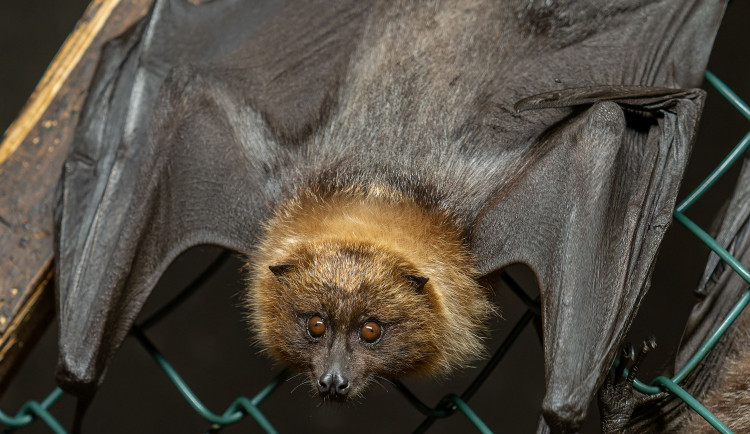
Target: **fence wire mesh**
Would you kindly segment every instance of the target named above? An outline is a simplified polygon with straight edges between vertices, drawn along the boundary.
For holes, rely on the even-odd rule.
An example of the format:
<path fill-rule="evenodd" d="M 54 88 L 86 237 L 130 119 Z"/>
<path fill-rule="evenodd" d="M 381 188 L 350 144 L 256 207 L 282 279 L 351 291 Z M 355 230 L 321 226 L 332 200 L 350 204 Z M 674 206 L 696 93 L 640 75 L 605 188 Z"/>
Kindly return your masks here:
<path fill-rule="evenodd" d="M 288 377 L 288 371 L 283 370 L 252 398 L 240 396 L 225 410 L 220 415 L 208 409 L 146 335 L 148 329 L 168 315 L 190 296 L 226 262 L 230 253 L 224 252 L 208 266 L 204 272 L 161 309 L 133 328 L 132 335 L 151 356 L 192 408 L 210 424 L 209 432 L 219 431 L 222 427 L 236 423 L 249 415 L 265 432 L 276 433 L 275 428 L 260 409 L 260 404 Z M 431 407 L 423 402 L 401 382 L 395 382 L 395 387 L 416 410 L 425 416 L 424 420 L 414 432 L 424 432 L 439 419 L 461 413 L 482 433 L 493 432 L 472 409 L 468 403 L 499 363 L 528 324 L 540 315 L 539 298 L 533 299 L 507 274 L 502 273 L 500 277 L 511 290 L 526 306 L 526 311 L 472 383 L 460 394 L 450 393 L 443 396 L 435 406 Z M 651 394 L 666 392 L 675 395 L 696 411 L 721 433 L 732 433 L 729 429 L 699 402 L 678 385 L 701 361 L 722 336 L 750 301 L 750 290 L 748 290 L 706 342 L 673 378 L 658 377 L 647 384 L 635 378 L 634 387 L 642 393 Z M 684 200 L 674 210 L 674 218 L 687 228 L 713 251 L 750 285 L 750 271 L 745 267 L 704 230 L 686 216 L 685 212 L 742 156 L 750 145 L 749 131 L 712 173 Z M 40 422 L 46 424 L 53 433 L 67 432 L 49 410 L 64 393 L 61 389 L 57 388 L 41 401 L 28 400 L 15 415 L 11 416 L 0 410 L 0 423 L 10 431 Z M 737 110 L 750 120 L 750 108 L 726 85 L 708 70 L 705 77 Z"/>

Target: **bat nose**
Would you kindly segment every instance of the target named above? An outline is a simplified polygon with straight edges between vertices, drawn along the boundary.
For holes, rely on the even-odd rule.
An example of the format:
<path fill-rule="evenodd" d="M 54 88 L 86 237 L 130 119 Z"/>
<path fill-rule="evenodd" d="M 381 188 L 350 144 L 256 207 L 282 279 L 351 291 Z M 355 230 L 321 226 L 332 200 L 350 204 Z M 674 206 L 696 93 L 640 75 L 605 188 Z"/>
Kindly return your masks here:
<path fill-rule="evenodd" d="M 321 395 L 329 394 L 333 396 L 344 397 L 348 394 L 350 388 L 348 380 L 337 370 L 332 370 L 322 374 L 318 380 L 318 389 Z"/>

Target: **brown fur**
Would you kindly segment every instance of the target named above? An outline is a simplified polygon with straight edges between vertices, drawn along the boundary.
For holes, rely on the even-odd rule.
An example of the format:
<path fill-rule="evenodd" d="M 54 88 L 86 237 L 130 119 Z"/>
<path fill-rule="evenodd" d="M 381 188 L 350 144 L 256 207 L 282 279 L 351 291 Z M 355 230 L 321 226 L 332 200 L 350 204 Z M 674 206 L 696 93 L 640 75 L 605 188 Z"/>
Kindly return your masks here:
<path fill-rule="evenodd" d="M 715 367 L 721 377 L 716 384 L 706 396 L 698 400 L 734 433 L 750 433 L 750 312 L 746 308 L 733 326 L 731 339 L 737 342 L 732 351 L 726 356 L 727 360 L 724 366 Z M 692 411 L 686 422 L 679 431 L 691 434 L 705 434 L 718 432 L 696 412 Z"/>
<path fill-rule="evenodd" d="M 444 374 L 465 365 L 483 352 L 482 338 L 483 324 L 493 310 L 485 289 L 476 282 L 473 261 L 461 236 L 462 231 L 445 212 L 419 204 L 411 197 L 375 185 L 367 187 L 354 187 L 323 193 L 314 188 L 303 192 L 279 207 L 265 229 L 265 235 L 250 263 L 251 279 L 246 298 L 250 310 L 249 321 L 260 343 L 281 361 L 318 379 L 335 345 L 331 340 L 316 341 L 306 334 L 306 321 L 312 314 L 320 314 L 326 321 L 330 336 L 343 336 L 353 380 L 353 394 L 359 393 L 378 376 L 390 378 L 417 373 Z M 359 340 L 359 326 L 372 318 L 384 325 L 382 339 L 374 345 Z M 425 275 L 429 280 L 422 291 L 416 290 L 404 276 L 409 274 Z M 279 278 L 268 269 L 270 265 L 292 263 L 294 268 Z"/>

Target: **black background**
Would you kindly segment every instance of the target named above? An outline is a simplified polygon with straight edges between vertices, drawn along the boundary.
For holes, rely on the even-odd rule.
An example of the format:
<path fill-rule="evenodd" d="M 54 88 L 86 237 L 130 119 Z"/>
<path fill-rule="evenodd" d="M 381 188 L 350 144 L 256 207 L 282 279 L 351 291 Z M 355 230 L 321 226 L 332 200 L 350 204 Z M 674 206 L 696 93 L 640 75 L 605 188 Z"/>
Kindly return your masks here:
<path fill-rule="evenodd" d="M 239 395 L 254 396 L 279 370 L 257 354 L 257 349 L 249 345 L 251 333 L 246 330 L 237 294 L 242 290 L 241 261 L 233 259 L 182 307 L 147 333 L 205 404 L 219 414 Z M 209 426 L 182 398 L 147 353 L 132 337 L 128 339 L 113 363 L 83 425 L 85 433 L 202 433 Z M 20 110 L 55 53 L 82 14 L 87 2 L 80 0 L 7 0 L 0 2 L 0 127 L 7 127 Z M 629 336 L 634 343 L 654 334 L 660 347 L 647 358 L 639 376 L 644 382 L 663 372 L 676 349 L 685 320 L 695 299 L 692 292 L 701 274 L 709 250 L 678 223 L 673 225 L 667 234 L 652 280 L 652 287 L 641 308 Z M 294 390 L 300 378 L 286 382 L 260 406 L 279 432 L 410 432 L 423 420 L 419 413 L 391 386 L 375 387 L 360 404 L 321 406 L 305 385 Z M 495 432 L 534 433 L 544 389 L 542 355 L 537 336 L 530 326 L 469 404 Z M 709 94 L 698 138 L 679 197 L 685 197 L 731 149 L 747 131 L 750 124 L 707 84 Z M 709 68 L 746 100 L 750 100 L 750 55 L 745 28 L 750 16 L 749 2 L 732 2 L 719 32 Z M 55 386 L 54 377 L 56 328 L 51 325 L 0 401 L 0 409 L 13 415 L 28 399 L 42 400 Z M 194 249 L 176 260 L 153 294 L 143 313 L 153 312 L 193 278 L 218 252 L 207 247 Z M 479 370 L 470 368 L 447 379 L 412 379 L 405 381 L 425 403 L 433 405 L 446 393 L 463 391 Z M 687 214 L 703 227 L 709 229 L 713 214 L 729 196 L 739 170 L 736 166 L 708 192 Z M 523 305 L 504 287 L 498 286 L 496 290 L 502 317 L 492 322 L 491 350 L 497 348 L 523 312 Z M 459 414 L 435 424 L 430 432 L 471 432 L 472 426 Z M 75 399 L 64 395 L 52 410 L 65 427 L 70 427 Z M 536 290 L 532 273 L 518 266 L 510 271 L 533 294 Z M 221 431 L 228 433 L 261 431 L 251 417 Z M 594 406 L 583 433 L 599 432 Z M 50 431 L 38 422 L 21 433 L 45 433 Z"/>

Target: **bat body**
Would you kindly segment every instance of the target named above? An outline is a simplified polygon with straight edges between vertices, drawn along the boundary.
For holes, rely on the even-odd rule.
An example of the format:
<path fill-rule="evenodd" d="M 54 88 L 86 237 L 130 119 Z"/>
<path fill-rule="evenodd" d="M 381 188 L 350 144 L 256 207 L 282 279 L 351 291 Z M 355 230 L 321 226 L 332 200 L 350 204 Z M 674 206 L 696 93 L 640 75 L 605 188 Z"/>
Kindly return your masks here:
<path fill-rule="evenodd" d="M 542 407 L 546 422 L 554 432 L 573 432 L 582 424 L 589 401 L 605 375 L 645 291 L 657 249 L 668 224 L 702 104 L 703 92 L 691 88 L 699 83 L 724 6 L 719 0 L 677 3 L 637 1 L 545 3 L 529 1 L 255 3 L 221 0 L 198 5 L 175 0 L 157 2 L 149 18 L 108 47 L 78 128 L 76 145 L 65 167 L 60 196 L 57 274 L 60 306 L 60 383 L 68 390 L 90 397 L 160 274 L 177 254 L 196 244 L 216 244 L 251 256 L 250 323 L 273 355 L 309 373 L 321 395 L 339 399 L 359 393 L 373 377 L 450 371 L 481 353 L 482 322 L 492 310 L 475 278 L 516 262 L 528 264 L 535 273 L 541 289 L 547 393 Z"/>
<path fill-rule="evenodd" d="M 730 349 L 721 352 L 723 360 L 717 361 L 705 369 L 704 375 L 712 376 L 703 386 L 704 391 L 701 402 L 706 408 L 735 433 L 750 432 L 750 418 L 747 413 L 750 403 L 750 389 L 748 385 L 748 373 L 750 373 L 750 352 L 746 349 L 750 342 L 748 314 L 744 314 L 735 324 L 737 329 L 734 336 L 729 337 Z M 717 431 L 707 423 L 698 413 L 690 411 L 680 425 L 688 433 L 708 433 Z"/>

